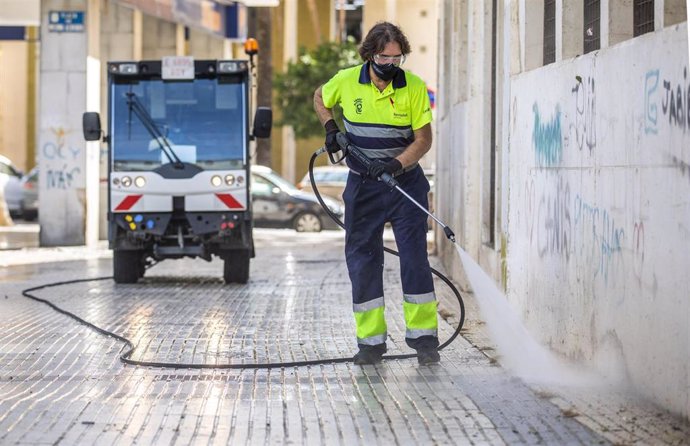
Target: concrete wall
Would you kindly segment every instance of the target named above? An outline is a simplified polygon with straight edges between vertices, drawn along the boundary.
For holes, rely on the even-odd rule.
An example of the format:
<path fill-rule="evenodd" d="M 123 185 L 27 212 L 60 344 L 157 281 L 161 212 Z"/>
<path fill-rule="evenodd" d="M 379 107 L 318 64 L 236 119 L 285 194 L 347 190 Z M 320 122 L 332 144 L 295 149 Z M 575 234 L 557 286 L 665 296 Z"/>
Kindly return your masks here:
<path fill-rule="evenodd" d="M 641 393 L 665 407 L 688 418 L 690 383 L 690 304 L 687 300 L 690 230 L 690 140 L 687 26 L 662 30 L 612 45 L 621 35 L 614 27 L 604 27 L 609 48 L 571 60 L 582 52 L 582 9 L 561 0 L 556 1 L 556 63 L 541 67 L 542 47 L 531 44 L 538 36 L 529 35 L 542 19 L 528 0 L 497 1 L 496 29 L 492 29 L 492 0 L 441 2 L 439 20 L 439 89 L 435 139 L 437 144 L 436 214 L 454 230 L 461 245 L 504 290 L 534 336 L 558 352 L 628 380 Z M 436 235 L 438 254 L 453 278 L 463 278 L 462 267 L 455 251 L 438 229 Z M 602 0 L 602 8 L 609 12 L 607 21 L 626 16 L 629 1 Z M 662 17 L 675 9 L 674 18 L 678 22 L 677 2 L 668 0 L 658 8 Z M 495 59 L 492 63 L 492 34 L 496 36 Z M 495 184 L 486 180 L 493 167 Z"/>
<path fill-rule="evenodd" d="M 686 24 L 628 41 L 602 52 L 559 63 L 515 77 L 511 85 L 510 174 L 508 265 L 508 297 L 520 307 L 530 331 L 559 352 L 594 364 L 602 369 L 622 373 L 640 392 L 686 417 L 690 411 L 689 392 L 690 340 L 688 325 L 690 277 L 687 273 L 690 260 L 690 92 Z"/>
<path fill-rule="evenodd" d="M 517 27 L 498 19 L 497 25 L 502 32 L 497 38 L 497 65 L 496 88 L 494 94 L 491 87 L 492 67 L 492 1 L 473 2 L 443 2 L 440 25 L 442 38 L 439 47 L 439 90 L 435 124 L 436 164 L 436 208 L 441 219 L 452 227 L 464 248 L 494 277 L 502 277 L 500 212 L 493 214 L 495 234 L 491 234 L 491 168 L 495 168 L 496 184 L 502 183 L 502 155 L 498 153 L 492 162 L 491 155 L 492 94 L 496 95 L 497 106 L 494 118 L 498 127 L 503 120 L 503 110 L 507 110 L 509 98 L 503 84 L 512 65 L 521 63 L 519 58 L 514 61 L 503 57 L 521 52 L 507 39 L 512 33 L 519 35 Z M 452 272 L 461 269 L 455 249 L 447 243 L 442 232 L 436 231 L 438 253 Z M 510 17 L 518 11 L 518 3 L 511 9 L 504 9 L 503 2 L 498 2 L 498 17 Z M 503 147 L 499 133 L 495 143 L 497 148 Z M 494 198 L 500 199 L 500 188 L 495 190 Z"/>
<path fill-rule="evenodd" d="M 81 129 L 81 116 L 86 106 L 86 67 L 87 45 L 86 33 L 52 33 L 48 31 L 48 11 L 74 10 L 87 11 L 87 0 L 41 0 L 41 42 L 39 107 L 40 111 L 38 157 L 40 167 L 39 186 L 39 216 L 41 225 L 40 242 L 42 246 L 85 244 L 86 212 L 86 150 Z"/>

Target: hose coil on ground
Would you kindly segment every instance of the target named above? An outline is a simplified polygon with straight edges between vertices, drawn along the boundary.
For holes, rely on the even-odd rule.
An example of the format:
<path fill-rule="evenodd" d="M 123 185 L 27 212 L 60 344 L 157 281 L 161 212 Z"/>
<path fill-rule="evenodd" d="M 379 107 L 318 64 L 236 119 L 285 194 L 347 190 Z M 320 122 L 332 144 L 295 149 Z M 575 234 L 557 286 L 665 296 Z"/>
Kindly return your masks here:
<path fill-rule="evenodd" d="M 61 308 L 48 300 L 39 297 L 32 293 L 39 290 L 71 284 L 112 279 L 111 276 L 103 277 L 79 279 L 51 283 L 23 290 L 21 294 L 28 298 L 45 304 L 57 312 L 67 316 L 79 323 L 103 335 L 111 337 L 122 342 L 127 346 L 127 350 L 119 356 L 120 361 L 126 364 L 140 366 L 160 368 L 187 369 L 269 369 L 352 362 L 352 358 L 348 357 L 288 362 L 262 363 L 221 364 L 175 363 L 148 361 L 142 361 L 130 359 L 137 347 L 130 340 L 113 332 L 103 329 L 73 313 Z M 448 278 L 433 268 L 431 268 L 432 273 L 448 285 L 456 296 L 460 307 L 460 317 L 458 325 L 454 333 L 449 339 L 439 346 L 439 351 L 448 346 L 459 334 L 464 324 L 465 314 L 464 303 L 460 293 Z M 327 207 L 318 191 L 313 174 L 314 160 L 324 151 L 320 150 L 312 155 L 309 165 L 310 181 L 314 192 L 319 202 L 325 211 L 340 227 L 344 228 L 343 223 Z M 416 354 L 401 354 L 397 355 L 384 355 L 382 359 L 407 359 L 416 357 Z M 385 251 L 393 255 L 400 256 L 395 250 L 385 247 Z"/>

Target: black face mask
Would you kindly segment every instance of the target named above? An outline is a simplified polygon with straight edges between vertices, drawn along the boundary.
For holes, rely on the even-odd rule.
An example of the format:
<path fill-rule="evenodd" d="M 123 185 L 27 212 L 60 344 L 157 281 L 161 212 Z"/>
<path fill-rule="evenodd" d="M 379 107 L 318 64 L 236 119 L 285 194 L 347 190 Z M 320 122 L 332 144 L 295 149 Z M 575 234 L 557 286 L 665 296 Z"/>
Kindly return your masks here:
<path fill-rule="evenodd" d="M 400 68 L 392 64 L 378 64 L 372 61 L 371 64 L 373 70 L 377 77 L 385 81 L 389 81 L 393 79 L 397 74 Z"/>

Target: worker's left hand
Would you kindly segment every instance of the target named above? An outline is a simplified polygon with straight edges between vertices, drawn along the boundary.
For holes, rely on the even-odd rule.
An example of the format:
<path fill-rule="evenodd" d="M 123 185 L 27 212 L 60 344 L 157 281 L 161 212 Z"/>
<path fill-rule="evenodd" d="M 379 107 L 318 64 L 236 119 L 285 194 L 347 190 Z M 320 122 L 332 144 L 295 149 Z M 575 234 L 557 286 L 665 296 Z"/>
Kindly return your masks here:
<path fill-rule="evenodd" d="M 393 159 L 387 162 L 379 160 L 372 160 L 367 172 L 368 176 L 373 179 L 378 179 L 383 173 L 387 173 L 392 175 L 402 169 L 402 163 L 396 159 Z"/>
<path fill-rule="evenodd" d="M 335 120 L 331 119 L 326 122 L 324 126 L 326 131 L 325 146 L 329 154 L 334 154 L 341 150 L 341 148 L 337 141 L 337 136 L 340 132 Z"/>

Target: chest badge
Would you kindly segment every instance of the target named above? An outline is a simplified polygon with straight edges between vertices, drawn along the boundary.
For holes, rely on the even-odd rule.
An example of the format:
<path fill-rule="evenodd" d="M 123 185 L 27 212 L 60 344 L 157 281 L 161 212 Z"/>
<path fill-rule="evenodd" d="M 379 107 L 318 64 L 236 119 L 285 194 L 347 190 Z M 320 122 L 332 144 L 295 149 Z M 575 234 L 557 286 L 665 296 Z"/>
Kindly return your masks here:
<path fill-rule="evenodd" d="M 363 103 L 362 98 L 358 98 L 354 100 L 355 113 L 360 114 L 362 113 L 362 107 Z"/>

